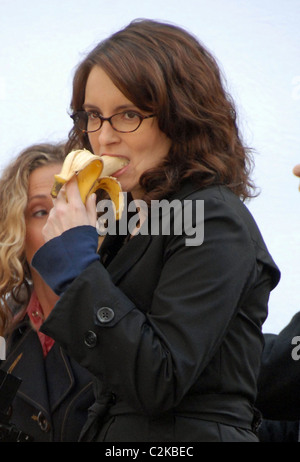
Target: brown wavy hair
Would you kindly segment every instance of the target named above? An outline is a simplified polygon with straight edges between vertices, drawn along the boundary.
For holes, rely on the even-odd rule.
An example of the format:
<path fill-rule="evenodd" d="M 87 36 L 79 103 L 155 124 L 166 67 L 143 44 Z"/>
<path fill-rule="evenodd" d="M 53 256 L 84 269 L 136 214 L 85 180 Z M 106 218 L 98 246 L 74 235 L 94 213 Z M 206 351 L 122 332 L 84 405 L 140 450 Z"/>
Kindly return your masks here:
<path fill-rule="evenodd" d="M 161 165 L 144 173 L 140 178 L 140 182 L 145 192 L 144 200 L 156 199 L 166 197 L 180 187 L 183 180 L 190 179 L 202 187 L 219 184 L 227 185 L 235 194 L 244 199 L 253 196 L 254 186 L 250 178 L 252 163 L 252 151 L 244 146 L 238 129 L 236 112 L 233 101 L 225 89 L 224 80 L 219 67 L 214 57 L 193 35 L 174 25 L 148 20 L 135 20 L 126 27 L 98 44 L 79 65 L 74 75 L 71 108 L 73 112 L 81 110 L 84 102 L 86 82 L 91 69 L 95 66 L 100 66 L 108 75 L 119 90 L 141 110 L 153 112 L 157 115 L 159 127 L 173 142 L 166 159 Z M 91 149 L 87 135 L 80 132 L 74 128 L 70 131 L 67 149 L 84 148 Z"/>
<path fill-rule="evenodd" d="M 25 239 L 26 233 L 25 214 L 28 198 L 28 188 L 29 176 L 35 169 L 47 165 L 59 163 L 63 163 L 65 156 L 64 143 L 51 144 L 45 143 L 30 146 L 23 151 L 4 169 L 0 179 L 0 293 L 0 335 L 6 334 L 11 321 L 13 309 L 23 305 L 27 306 L 31 292 L 32 281 L 30 268 L 26 260 L 25 249 Z"/>

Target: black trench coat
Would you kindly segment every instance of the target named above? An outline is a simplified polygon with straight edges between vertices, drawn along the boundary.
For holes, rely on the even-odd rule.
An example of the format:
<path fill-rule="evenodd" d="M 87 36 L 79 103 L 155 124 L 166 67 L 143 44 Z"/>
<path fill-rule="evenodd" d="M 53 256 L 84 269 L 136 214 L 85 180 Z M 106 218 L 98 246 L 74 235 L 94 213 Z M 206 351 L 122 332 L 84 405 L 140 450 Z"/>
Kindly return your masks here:
<path fill-rule="evenodd" d="M 203 190 L 186 183 L 179 193 L 170 200 L 204 200 L 204 242 L 199 246 L 185 246 L 186 235 L 137 235 L 123 245 L 123 236 L 107 236 L 100 250 L 102 262 L 93 262 L 71 283 L 42 327 L 42 331 L 56 339 L 70 355 L 98 378 L 95 388 L 97 397 L 81 440 L 118 441 L 258 441 L 253 432 L 256 424 L 256 414 L 253 407 L 263 342 L 261 327 L 266 317 L 269 294 L 279 281 L 279 271 L 268 251 L 253 218 L 242 202 L 225 187 L 211 187 Z M 194 214 L 193 225 L 197 222 Z"/>
<path fill-rule="evenodd" d="M 299 392 L 300 380 L 300 313 L 298 312 L 293 317 L 287 326 L 285 326 L 279 334 L 265 334 L 265 344 L 262 357 L 261 368 L 258 383 L 258 389 L 257 406 L 265 419 L 260 429 L 260 439 L 264 442 L 293 442 L 300 441 L 299 420 L 300 422 L 300 396 Z"/>
<path fill-rule="evenodd" d="M 87 409 L 94 403 L 93 382 L 91 374 L 67 355 L 56 342 L 44 360 L 41 344 L 37 334 L 30 326 L 28 317 L 17 327 L 13 333 L 7 358 L 0 366 L 3 370 L 7 371 L 22 354 L 11 373 L 22 380 L 20 387 L 12 403 L 10 423 L 15 425 L 18 429 L 31 436 L 35 442 L 77 442 L 83 426 L 87 418 Z"/>

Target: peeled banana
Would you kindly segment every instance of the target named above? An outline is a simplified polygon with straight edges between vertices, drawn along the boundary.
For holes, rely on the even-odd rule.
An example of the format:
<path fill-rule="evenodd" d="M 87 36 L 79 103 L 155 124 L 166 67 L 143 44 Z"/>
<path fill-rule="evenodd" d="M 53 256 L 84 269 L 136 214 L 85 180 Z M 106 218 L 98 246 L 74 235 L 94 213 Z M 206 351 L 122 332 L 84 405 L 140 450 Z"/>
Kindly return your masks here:
<path fill-rule="evenodd" d="M 81 198 L 84 204 L 89 195 L 100 189 L 107 191 L 115 207 L 115 216 L 117 220 L 120 219 L 124 206 L 124 201 L 121 186 L 117 179 L 110 175 L 126 165 L 128 162 L 124 158 L 113 156 L 98 156 L 85 149 L 72 151 L 66 156 L 60 173 L 54 176 L 55 180 L 51 192 L 51 196 L 56 198 L 62 186 L 70 180 L 75 175 L 76 175 Z"/>

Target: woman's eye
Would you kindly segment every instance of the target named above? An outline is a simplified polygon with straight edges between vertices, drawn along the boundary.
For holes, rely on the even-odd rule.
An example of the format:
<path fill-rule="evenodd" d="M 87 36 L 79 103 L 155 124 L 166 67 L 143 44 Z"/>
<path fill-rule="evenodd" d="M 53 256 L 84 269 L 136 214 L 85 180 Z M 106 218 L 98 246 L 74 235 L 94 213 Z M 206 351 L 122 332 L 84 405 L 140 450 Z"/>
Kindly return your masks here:
<path fill-rule="evenodd" d="M 42 209 L 40 210 L 34 211 L 32 214 L 33 216 L 38 218 L 41 217 L 48 215 L 48 211 L 44 209 Z"/>
<path fill-rule="evenodd" d="M 139 118 L 139 114 L 135 113 L 137 112 L 132 111 L 128 111 L 123 113 L 124 117 L 125 118 L 129 120 L 134 120 L 135 118 Z"/>
<path fill-rule="evenodd" d="M 93 121 L 97 119 L 99 119 L 99 114 L 96 112 L 88 112 L 87 115 L 89 120 Z"/>

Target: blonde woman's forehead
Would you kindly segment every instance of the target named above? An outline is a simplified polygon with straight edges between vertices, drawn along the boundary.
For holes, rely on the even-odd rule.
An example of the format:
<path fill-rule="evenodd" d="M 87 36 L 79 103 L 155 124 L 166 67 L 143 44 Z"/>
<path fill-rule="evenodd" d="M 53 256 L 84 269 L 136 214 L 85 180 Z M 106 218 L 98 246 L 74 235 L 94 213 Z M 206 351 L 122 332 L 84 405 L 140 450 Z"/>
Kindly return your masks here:
<path fill-rule="evenodd" d="M 30 174 L 28 184 L 28 196 L 29 198 L 35 195 L 42 194 L 49 195 L 51 191 L 54 180 L 54 175 L 60 172 L 62 163 L 58 163 L 39 167 L 37 168 Z"/>

